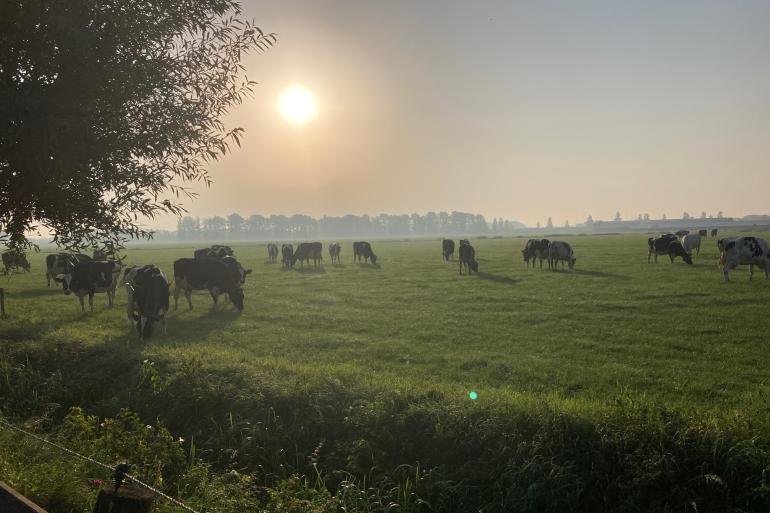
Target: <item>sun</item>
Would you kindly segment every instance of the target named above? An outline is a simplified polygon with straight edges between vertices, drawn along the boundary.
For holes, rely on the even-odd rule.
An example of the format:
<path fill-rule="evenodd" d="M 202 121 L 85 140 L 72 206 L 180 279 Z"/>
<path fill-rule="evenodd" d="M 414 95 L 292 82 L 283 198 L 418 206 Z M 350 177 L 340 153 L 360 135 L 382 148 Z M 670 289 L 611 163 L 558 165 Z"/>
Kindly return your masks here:
<path fill-rule="evenodd" d="M 278 98 L 277 107 L 281 115 L 288 121 L 294 124 L 301 125 L 310 121 L 316 117 L 318 113 L 317 101 L 314 94 L 308 90 L 300 86 L 292 86 L 281 93 Z"/>

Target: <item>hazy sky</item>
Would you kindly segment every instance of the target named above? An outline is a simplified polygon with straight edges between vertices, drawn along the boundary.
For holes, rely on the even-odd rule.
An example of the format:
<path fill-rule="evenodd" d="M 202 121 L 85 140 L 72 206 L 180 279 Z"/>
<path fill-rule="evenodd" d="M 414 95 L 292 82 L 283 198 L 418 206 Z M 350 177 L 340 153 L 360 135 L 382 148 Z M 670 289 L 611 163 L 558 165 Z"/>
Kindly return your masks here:
<path fill-rule="evenodd" d="M 249 77 L 260 82 L 253 97 L 232 114 L 228 122 L 247 129 L 242 148 L 211 168 L 215 183 L 188 207 L 193 215 L 273 213 L 321 215 L 397 213 L 462 210 L 519 220 L 531 225 L 552 215 L 555 224 L 582 222 L 590 213 L 596 218 L 611 218 L 618 209 L 625 219 L 647 212 L 654 217 L 722 211 L 730 215 L 768 212 L 767 191 L 770 168 L 770 2 L 644 1 L 485 2 L 253 0 L 244 2 L 245 14 L 279 36 L 279 44 L 266 54 L 246 58 Z M 319 110 L 317 118 L 302 127 L 287 123 L 275 109 L 278 95 L 295 83 L 316 93 Z"/>

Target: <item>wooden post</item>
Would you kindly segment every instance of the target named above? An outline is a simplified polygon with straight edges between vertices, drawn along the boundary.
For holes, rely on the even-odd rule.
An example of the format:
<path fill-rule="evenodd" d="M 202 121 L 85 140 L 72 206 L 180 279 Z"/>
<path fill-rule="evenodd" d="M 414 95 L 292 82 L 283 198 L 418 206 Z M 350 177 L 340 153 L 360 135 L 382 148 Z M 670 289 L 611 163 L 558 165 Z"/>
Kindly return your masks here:
<path fill-rule="evenodd" d="M 153 505 L 153 492 L 129 483 L 121 486 L 116 494 L 113 486 L 108 486 L 100 490 L 96 503 L 92 513 L 151 513 Z"/>
<path fill-rule="evenodd" d="M 4 288 L 0 288 L 0 315 L 5 315 L 5 305 Z"/>

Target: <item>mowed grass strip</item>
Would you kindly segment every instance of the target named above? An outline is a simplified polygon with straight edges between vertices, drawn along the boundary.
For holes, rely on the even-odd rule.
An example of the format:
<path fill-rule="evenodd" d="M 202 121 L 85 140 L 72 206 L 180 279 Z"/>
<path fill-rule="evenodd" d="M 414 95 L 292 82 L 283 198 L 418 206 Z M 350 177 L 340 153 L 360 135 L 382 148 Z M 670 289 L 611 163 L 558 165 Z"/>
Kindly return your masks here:
<path fill-rule="evenodd" d="M 472 239 L 481 271 L 478 275 L 459 276 L 457 261 L 443 262 L 440 240 L 372 241 L 379 265 L 353 263 L 351 242 L 343 242 L 342 264 L 331 266 L 324 240 L 324 266 L 282 270 L 280 264 L 267 264 L 266 244 L 234 244 L 236 257 L 254 273 L 247 277 L 245 309 L 241 314 L 220 302 L 220 310 L 212 312 L 210 296 L 204 291 L 194 293 L 192 312 L 181 295 L 178 309 L 169 315 L 168 336 L 157 334 L 141 348 L 147 357 L 178 359 L 198 355 L 211 365 L 266 366 L 304 374 L 322 373 L 376 387 L 407 389 L 438 386 L 459 398 L 475 389 L 481 402 L 488 395 L 535 393 L 597 403 L 623 392 L 647 401 L 717 414 L 766 412 L 765 399 L 770 390 L 765 362 L 770 360 L 767 313 L 770 285 L 760 271 L 750 283 L 746 267 L 732 273 L 733 283 L 723 284 L 715 238 L 707 238 L 692 266 L 660 256 L 657 264 L 647 262 L 646 235 L 558 236 L 572 245 L 578 261 L 573 272 L 526 268 L 520 255 L 526 238 Z M 6 292 L 8 316 L 0 325 L 2 338 L 18 343 L 54 347 L 60 342 L 84 344 L 140 344 L 125 320 L 125 291 L 119 291 L 114 309 L 106 309 L 106 295 L 97 295 L 94 313 L 81 314 L 77 299 L 63 294 L 60 287 L 45 288 L 45 252 L 30 255 L 33 272 L 1 279 Z M 193 245 L 159 247 L 147 245 L 128 249 L 126 265 L 157 263 L 171 278 L 174 259 L 192 255 Z"/>

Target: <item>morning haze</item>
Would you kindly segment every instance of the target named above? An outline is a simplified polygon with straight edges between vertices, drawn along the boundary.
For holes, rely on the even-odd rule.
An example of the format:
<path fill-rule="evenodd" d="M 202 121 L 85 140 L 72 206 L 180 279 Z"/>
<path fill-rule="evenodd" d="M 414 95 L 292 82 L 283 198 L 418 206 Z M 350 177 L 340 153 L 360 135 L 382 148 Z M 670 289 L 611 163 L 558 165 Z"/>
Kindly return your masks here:
<path fill-rule="evenodd" d="M 264 55 L 249 56 L 245 62 L 249 77 L 260 82 L 253 96 L 231 114 L 230 123 L 246 128 L 243 147 L 210 168 L 215 183 L 188 206 L 192 215 L 299 213 L 315 216 L 461 210 L 534 224 L 551 216 L 556 224 L 583 222 L 590 213 L 596 219 L 611 219 L 618 209 L 625 219 L 646 212 L 655 217 L 705 212 L 739 216 L 768 210 L 755 191 L 767 178 L 769 122 L 770 58 L 770 4 L 763 2 L 499 2 L 439 2 L 309 1 L 244 3 L 245 14 L 279 36 L 279 44 Z M 314 94 L 318 116 L 304 124 L 288 123 L 275 108 L 279 94 L 296 83 Z M 167 218 L 162 227 L 175 227 L 175 219 Z"/>

